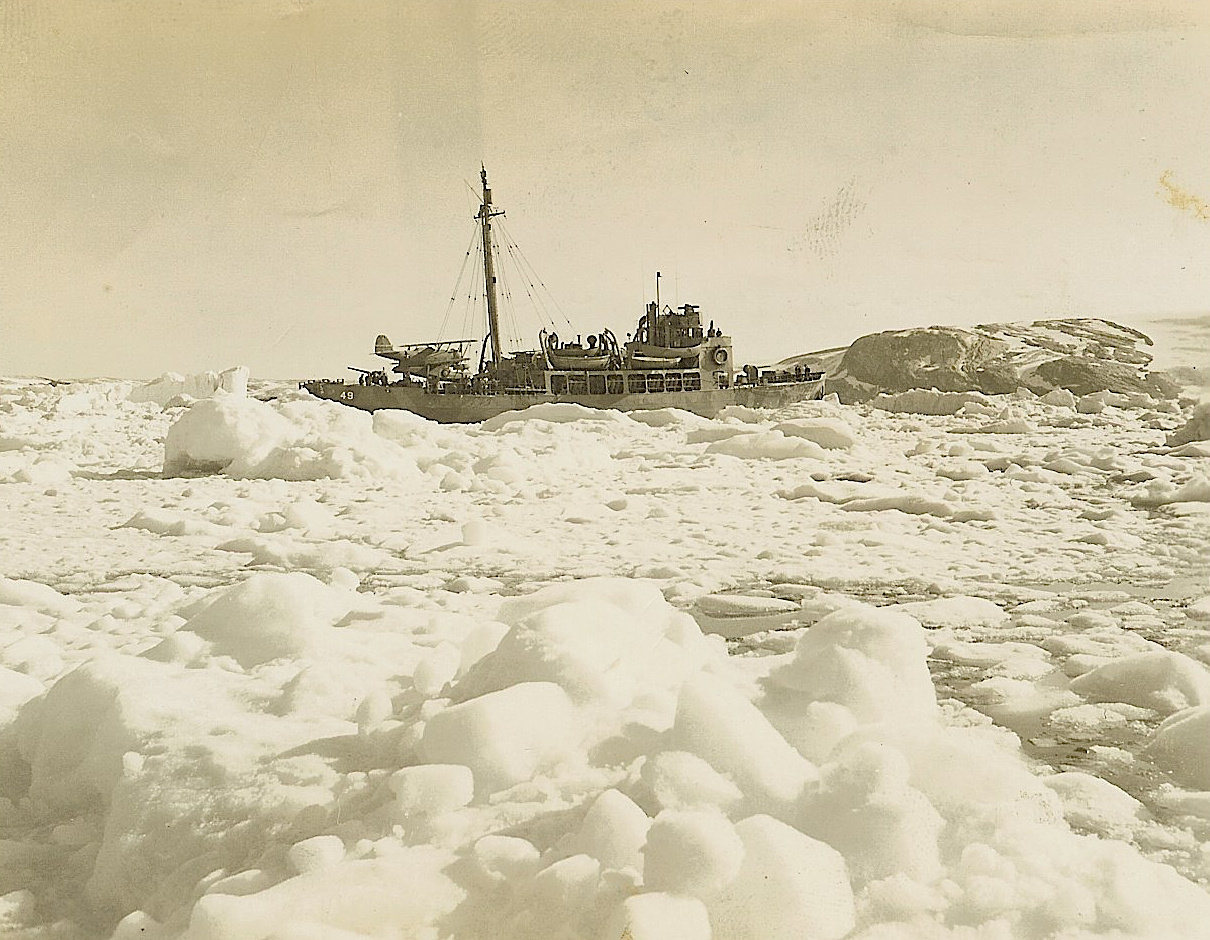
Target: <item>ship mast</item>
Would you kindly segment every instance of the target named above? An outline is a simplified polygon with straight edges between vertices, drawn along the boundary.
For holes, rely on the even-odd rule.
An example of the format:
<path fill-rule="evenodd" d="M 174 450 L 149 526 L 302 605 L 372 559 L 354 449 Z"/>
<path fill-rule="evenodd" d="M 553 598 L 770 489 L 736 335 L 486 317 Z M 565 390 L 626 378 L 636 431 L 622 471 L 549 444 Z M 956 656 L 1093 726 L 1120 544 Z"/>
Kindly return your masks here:
<path fill-rule="evenodd" d="M 502 357 L 499 335 L 496 288 L 491 236 L 491 218 L 503 214 L 503 210 L 493 210 L 491 200 L 491 191 L 488 186 L 486 170 L 481 164 L 482 197 L 481 204 L 477 217 L 480 221 L 484 261 L 485 292 L 487 307 L 488 328 L 492 351 L 493 362 L 499 364 Z"/>

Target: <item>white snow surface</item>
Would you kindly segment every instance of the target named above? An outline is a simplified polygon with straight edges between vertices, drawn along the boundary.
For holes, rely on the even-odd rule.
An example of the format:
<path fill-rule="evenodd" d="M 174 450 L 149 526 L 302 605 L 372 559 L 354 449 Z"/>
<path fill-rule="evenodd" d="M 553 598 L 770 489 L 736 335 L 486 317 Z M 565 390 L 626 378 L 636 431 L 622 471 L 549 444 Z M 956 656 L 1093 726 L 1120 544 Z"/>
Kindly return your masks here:
<path fill-rule="evenodd" d="M 670 409 L 626 415 L 558 405 L 507 414 L 479 426 L 440 426 L 403 412 L 368 414 L 254 382 L 246 396 L 226 374 L 153 383 L 0 381 L 0 935 L 33 940 L 216 940 L 535 937 L 593 940 L 1205 938 L 1210 915 L 1210 455 L 1172 445 L 1201 435 L 1205 412 L 1140 396 L 962 396 L 921 390 L 850 407 L 817 401 L 774 412 L 734 408 L 713 421 Z"/>

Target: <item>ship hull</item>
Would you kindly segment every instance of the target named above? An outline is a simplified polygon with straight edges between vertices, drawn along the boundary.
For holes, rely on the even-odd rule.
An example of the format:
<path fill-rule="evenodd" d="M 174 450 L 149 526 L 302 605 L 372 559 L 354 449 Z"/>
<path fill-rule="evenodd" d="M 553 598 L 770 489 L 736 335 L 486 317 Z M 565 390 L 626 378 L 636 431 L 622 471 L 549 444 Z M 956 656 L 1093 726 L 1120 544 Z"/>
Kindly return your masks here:
<path fill-rule="evenodd" d="M 572 403 L 592 408 L 629 411 L 675 408 L 714 418 L 725 406 L 736 405 L 757 408 L 779 408 L 801 401 L 822 398 L 825 379 L 821 378 L 811 380 L 694 391 L 609 394 L 555 394 L 541 390 L 487 394 L 437 393 L 403 384 L 380 386 L 317 380 L 303 383 L 303 387 L 317 397 L 372 412 L 387 409 L 403 409 L 440 423 L 478 423 L 500 414 L 544 403 Z"/>

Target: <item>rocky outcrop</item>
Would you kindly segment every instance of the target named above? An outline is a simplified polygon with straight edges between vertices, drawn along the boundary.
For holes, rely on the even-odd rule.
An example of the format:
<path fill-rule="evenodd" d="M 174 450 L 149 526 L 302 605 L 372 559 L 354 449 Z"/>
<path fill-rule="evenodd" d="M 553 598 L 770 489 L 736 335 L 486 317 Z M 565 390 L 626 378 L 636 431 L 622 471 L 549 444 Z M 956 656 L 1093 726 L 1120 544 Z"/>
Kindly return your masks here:
<path fill-rule="evenodd" d="M 1004 342 L 967 330 L 951 327 L 931 327 L 920 329 L 878 333 L 860 337 L 847 349 L 840 366 L 853 381 L 890 391 L 902 391 L 913 388 L 934 388 L 941 391 L 965 391 L 1005 381 L 994 368 L 997 358 L 1005 353 L 1008 347 Z M 1012 391 L 1017 383 L 1012 383 L 1003 391 Z"/>
<path fill-rule="evenodd" d="M 1061 319 L 1021 323 L 989 324 L 968 328 L 940 326 L 885 332 L 860 337 L 846 349 L 788 360 L 822 366 L 829 372 L 828 389 L 846 402 L 862 401 L 882 393 L 894 393 L 917 389 L 1006 395 L 1022 387 L 1041 395 L 1062 388 L 1079 397 L 1105 391 L 1168 398 L 1178 395 L 1178 386 L 1161 374 L 1149 373 L 1151 339 L 1142 333 L 1109 321 L 1094 319 Z"/>
<path fill-rule="evenodd" d="M 1141 392 L 1157 397 L 1166 397 L 1177 392 L 1179 388 L 1168 389 L 1166 381 L 1162 376 L 1150 374 L 1126 363 L 1085 357 L 1067 356 L 1038 365 L 1035 376 L 1052 387 L 1066 388 L 1078 397 L 1106 390 L 1121 393 Z"/>

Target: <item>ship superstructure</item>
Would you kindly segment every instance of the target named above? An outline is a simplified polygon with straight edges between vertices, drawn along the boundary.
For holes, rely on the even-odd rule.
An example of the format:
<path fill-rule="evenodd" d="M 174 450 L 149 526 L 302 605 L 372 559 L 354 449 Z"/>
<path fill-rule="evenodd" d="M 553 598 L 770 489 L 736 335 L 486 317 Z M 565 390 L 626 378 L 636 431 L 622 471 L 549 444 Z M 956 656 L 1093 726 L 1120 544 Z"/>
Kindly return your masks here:
<path fill-rule="evenodd" d="M 356 383 L 324 379 L 309 380 L 300 384 L 314 395 L 367 410 L 402 408 L 440 422 L 477 422 L 500 413 L 544 402 L 572 402 L 590 407 L 635 410 L 673 407 L 712 417 L 729 404 L 771 408 L 823 395 L 824 376 L 822 372 L 758 370 L 751 366 L 735 371 L 731 338 L 711 322 L 703 324 L 699 306 L 687 304 L 674 308 L 660 304 L 658 272 L 656 279 L 656 299 L 648 303 L 632 334 L 621 344 L 610 330 L 562 341 L 555 332 L 541 330 L 537 349 L 504 353 L 501 337 L 492 220 L 504 213 L 494 205 L 484 167 L 477 221 L 482 252 L 487 331 L 481 343 L 471 339 L 443 340 L 394 346 L 384 334 L 376 338 L 374 353 L 394 363 L 390 370 L 353 369 L 361 375 Z M 476 368 L 469 365 L 477 344 L 480 349 Z"/>

